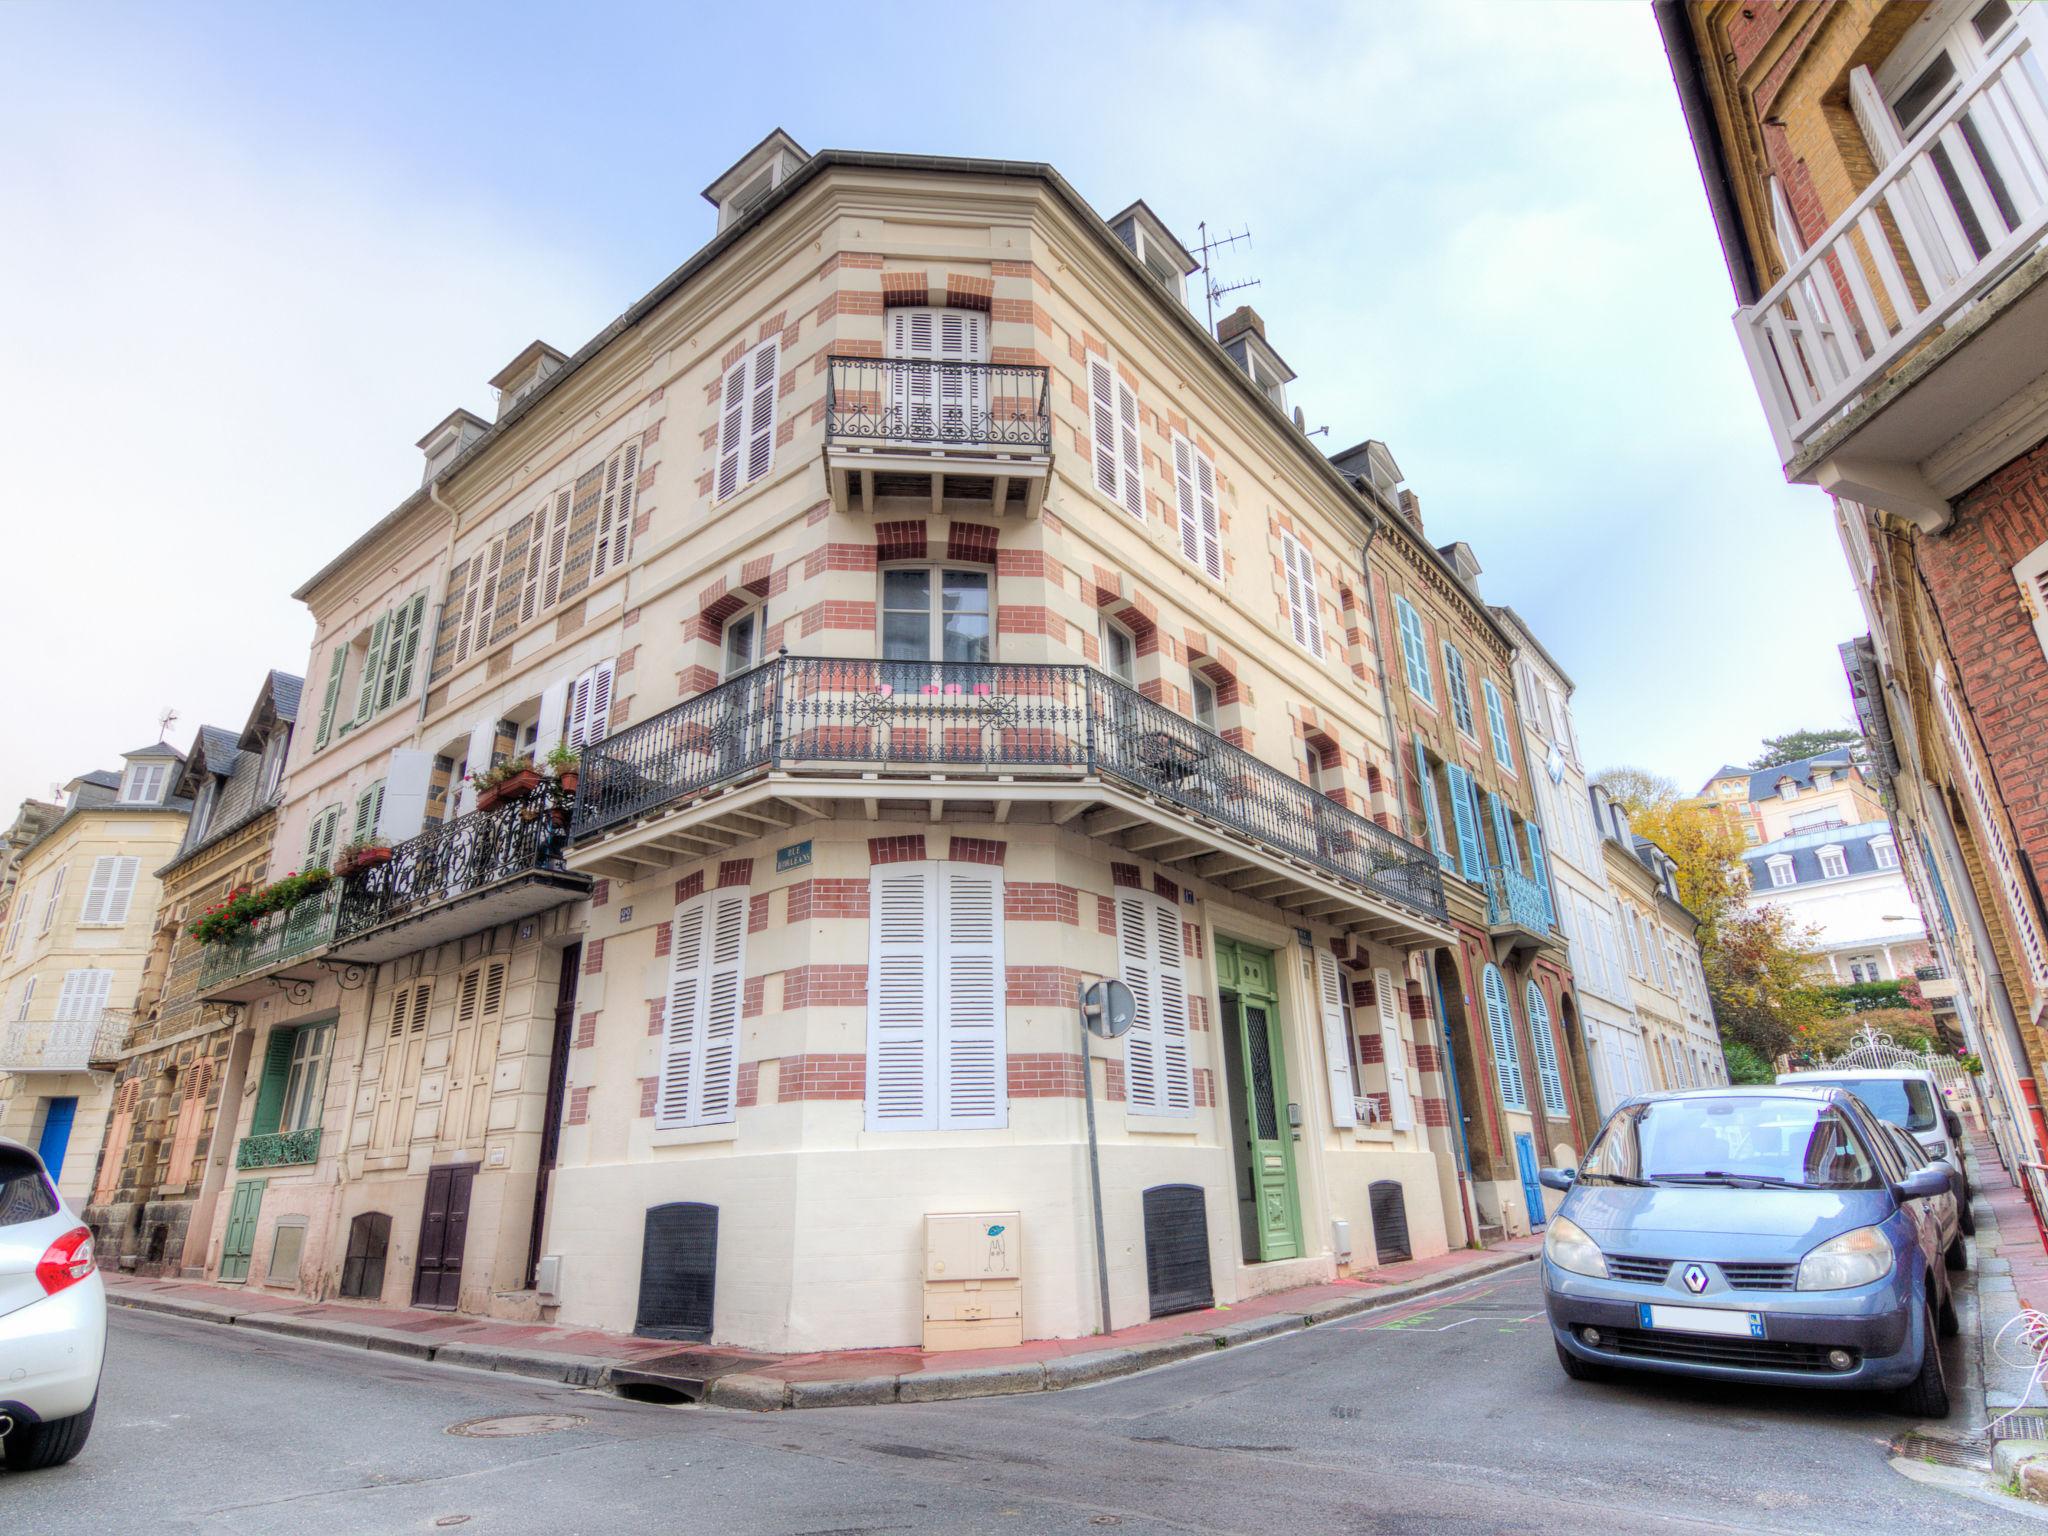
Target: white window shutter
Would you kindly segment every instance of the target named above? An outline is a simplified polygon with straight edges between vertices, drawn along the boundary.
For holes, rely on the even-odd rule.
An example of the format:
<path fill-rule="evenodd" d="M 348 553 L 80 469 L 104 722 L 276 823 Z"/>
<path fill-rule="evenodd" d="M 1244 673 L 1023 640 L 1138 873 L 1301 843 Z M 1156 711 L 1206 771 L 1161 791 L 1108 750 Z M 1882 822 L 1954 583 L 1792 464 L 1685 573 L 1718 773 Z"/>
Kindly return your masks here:
<path fill-rule="evenodd" d="M 778 382 L 779 339 L 772 339 L 756 349 L 752 358 L 752 376 L 747 407 L 746 482 L 751 484 L 766 475 L 773 465 L 776 397 Z"/>
<path fill-rule="evenodd" d="M 1294 637 L 1310 654 L 1320 659 L 1324 651 L 1313 557 L 1307 548 L 1290 534 L 1282 532 L 1283 568 L 1286 579 L 1290 621 Z"/>
<path fill-rule="evenodd" d="M 122 856 L 112 860 L 112 867 L 105 905 L 103 921 L 112 927 L 124 924 L 127 920 L 139 871 L 140 859 L 134 856 Z"/>
<path fill-rule="evenodd" d="M 1171 440 L 1172 461 L 1175 485 L 1175 499 L 1182 553 L 1190 562 L 1199 563 L 1201 558 L 1201 534 L 1194 475 L 1194 449 L 1186 437 L 1176 431 Z"/>
<path fill-rule="evenodd" d="M 466 756 L 466 780 L 462 787 L 458 800 L 458 814 L 464 814 L 475 809 L 477 795 L 474 778 L 491 768 L 497 732 L 497 717 L 489 717 L 475 724 L 472 730 Z"/>
<path fill-rule="evenodd" d="M 1409 1084 L 1407 1058 L 1399 1020 L 1395 978 L 1389 970 L 1382 968 L 1375 972 L 1375 988 L 1383 1046 L 1383 1058 L 1388 1089 L 1390 1117 L 1394 1128 L 1400 1131 L 1412 1130 L 1414 1126 L 1413 1103 Z"/>
<path fill-rule="evenodd" d="M 565 738 L 569 746 L 580 748 L 607 735 L 616 661 L 608 659 L 579 675 L 568 688 Z"/>
<path fill-rule="evenodd" d="M 942 922 L 936 1015 L 940 1023 L 939 1129 L 998 1128 L 1007 1124 L 1006 992 L 1003 959 L 1003 894 L 1000 868 L 986 865 L 950 862 L 937 865 Z"/>
<path fill-rule="evenodd" d="M 1120 480 L 1116 447 L 1117 425 L 1113 372 L 1106 360 L 1090 358 L 1091 441 L 1096 488 L 1112 499 L 1118 499 Z"/>
<path fill-rule="evenodd" d="M 534 755 L 537 764 L 544 763 L 549 752 L 565 740 L 566 720 L 569 695 L 575 679 L 561 679 L 544 687 L 540 701 Z"/>
<path fill-rule="evenodd" d="M 2048 657 L 2048 542 L 2044 542 L 2015 564 L 2012 570 L 2021 592 L 2024 606 L 2044 655 Z"/>
<path fill-rule="evenodd" d="M 748 399 L 747 383 L 748 359 L 743 358 L 726 371 L 721 393 L 721 410 L 716 467 L 715 500 L 724 500 L 739 489 L 742 458 L 745 446 L 745 422 Z"/>
<path fill-rule="evenodd" d="M 690 1124 L 728 1123 L 735 1117 L 737 1065 L 744 976 L 744 951 L 750 893 L 743 887 L 725 887 L 704 896 L 707 910 L 703 966 L 701 1048 L 698 1057 Z"/>
<path fill-rule="evenodd" d="M 1195 453 L 1196 487 L 1201 533 L 1201 563 L 1210 576 L 1219 580 L 1223 577 L 1223 564 L 1220 545 L 1220 516 L 1218 508 L 1218 486 L 1214 463 L 1197 449 Z"/>
<path fill-rule="evenodd" d="M 624 564 L 629 543 L 639 468 L 639 444 L 633 441 L 613 454 L 607 463 L 591 572 L 593 582 Z"/>
<path fill-rule="evenodd" d="M 120 861 L 117 856 L 99 856 L 94 862 L 79 918 L 80 925 L 97 925 L 105 922 L 116 867 Z"/>
<path fill-rule="evenodd" d="M 113 971 L 105 969 L 94 969 L 84 973 L 86 980 L 81 1001 L 81 1018 L 90 1019 L 98 1017 L 105 1008 L 113 979 Z"/>
<path fill-rule="evenodd" d="M 707 951 L 709 904 L 705 897 L 696 897 L 676 908 L 672 928 L 670 979 L 664 1014 L 663 1053 L 656 1106 L 656 1128 L 673 1128 L 689 1124 L 693 1105 L 702 1097 L 699 1085 L 705 1041 L 705 964 Z"/>
<path fill-rule="evenodd" d="M 1315 952 L 1316 978 L 1333 1124 L 1339 1128 L 1357 1124 L 1356 1096 L 1351 1069 L 1351 1041 L 1342 1000 L 1343 981 L 1335 957 L 1325 949 Z"/>
<path fill-rule="evenodd" d="M 382 836 L 394 842 L 414 837 L 422 830 L 434 756 L 432 752 L 421 749 L 397 748 L 391 752 L 384 785 L 380 825 Z"/>
<path fill-rule="evenodd" d="M 56 915 L 59 910 L 68 875 L 68 865 L 60 865 L 47 880 L 48 890 L 41 919 L 39 933 L 48 933 L 54 924 Z M 27 903 L 25 899 L 20 903 L 23 926 L 27 917 Z"/>
<path fill-rule="evenodd" d="M 1125 1034 L 1125 1079 L 1127 1114 L 1150 1116 L 1184 1116 L 1193 1112 L 1192 1085 L 1188 1036 L 1188 1006 L 1183 937 L 1177 908 L 1160 898 L 1136 893 L 1118 895 L 1116 909 L 1119 972 L 1135 999 L 1133 1027 Z"/>
<path fill-rule="evenodd" d="M 937 878 L 933 864 L 907 862 L 877 866 L 871 876 L 869 1039 L 867 1056 L 866 1123 L 869 1130 L 920 1130 L 937 1128 L 936 1080 L 938 1019 L 936 1014 Z"/>
<path fill-rule="evenodd" d="M 1122 480 L 1120 499 L 1125 511 L 1142 523 L 1145 517 L 1140 433 L 1140 417 L 1135 393 L 1118 379 L 1118 446 Z"/>

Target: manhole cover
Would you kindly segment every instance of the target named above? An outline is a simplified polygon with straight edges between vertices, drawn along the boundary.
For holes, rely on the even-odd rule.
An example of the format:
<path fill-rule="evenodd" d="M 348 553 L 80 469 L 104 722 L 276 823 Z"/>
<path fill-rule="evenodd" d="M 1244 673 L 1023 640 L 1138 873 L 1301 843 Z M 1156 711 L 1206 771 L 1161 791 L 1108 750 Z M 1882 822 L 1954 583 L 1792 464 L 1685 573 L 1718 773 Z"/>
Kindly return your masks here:
<path fill-rule="evenodd" d="M 445 1433 L 464 1437 L 493 1438 L 528 1436 L 562 1431 L 581 1426 L 587 1422 L 585 1416 L 557 1413 L 553 1414 L 522 1414 L 477 1418 L 449 1426 Z"/>
<path fill-rule="evenodd" d="M 1913 1460 L 1964 1468 L 1982 1469 L 1990 1465 L 1988 1446 L 1981 1436 L 1950 1437 L 1910 1432 L 1893 1441 L 1889 1449 L 1893 1455 Z"/>
<path fill-rule="evenodd" d="M 1989 1436 L 1992 1441 L 2018 1439 L 2048 1439 L 2048 1414 L 2016 1414 L 2007 1416 L 1990 1427 Z"/>

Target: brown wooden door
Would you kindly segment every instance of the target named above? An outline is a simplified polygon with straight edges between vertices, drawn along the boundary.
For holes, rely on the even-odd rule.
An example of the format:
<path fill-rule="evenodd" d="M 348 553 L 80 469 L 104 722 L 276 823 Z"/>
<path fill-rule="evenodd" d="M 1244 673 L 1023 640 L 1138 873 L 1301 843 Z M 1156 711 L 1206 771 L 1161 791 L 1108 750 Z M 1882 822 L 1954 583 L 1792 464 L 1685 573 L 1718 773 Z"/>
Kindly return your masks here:
<path fill-rule="evenodd" d="M 430 1169 L 424 1203 L 412 1301 L 414 1306 L 446 1310 L 455 1310 L 459 1299 L 462 1265 L 472 1188 L 478 1164 L 443 1165 Z"/>

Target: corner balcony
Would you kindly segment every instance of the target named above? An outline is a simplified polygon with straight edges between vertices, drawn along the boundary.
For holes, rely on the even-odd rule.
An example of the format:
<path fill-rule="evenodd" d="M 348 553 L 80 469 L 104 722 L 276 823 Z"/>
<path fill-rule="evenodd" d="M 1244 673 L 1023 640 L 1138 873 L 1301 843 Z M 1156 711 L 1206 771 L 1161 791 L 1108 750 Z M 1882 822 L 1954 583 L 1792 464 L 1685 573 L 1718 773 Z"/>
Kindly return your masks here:
<path fill-rule="evenodd" d="M 529 799 L 469 813 L 393 846 L 389 861 L 356 871 L 345 882 L 328 955 L 349 965 L 378 963 L 523 918 L 583 897 L 592 885 L 590 876 L 568 872 L 561 857 L 566 840 L 550 790 L 544 786 Z"/>
<path fill-rule="evenodd" d="M 1556 941 L 1551 903 L 1546 885 L 1512 868 L 1489 866 L 1486 875 L 1487 919 L 1496 962 L 1502 964 L 1519 951 L 1531 950 Z"/>
<path fill-rule="evenodd" d="M 1788 477 L 1938 527 L 1946 522 L 1950 498 L 1997 466 L 2005 433 L 1993 419 L 2048 369 L 2048 251 L 2048 82 L 2040 52 L 2017 27 L 1939 112 L 1885 164 L 1866 188 L 1757 303 L 1737 313 L 1735 324 Z"/>
<path fill-rule="evenodd" d="M 321 1138 L 320 1127 L 243 1137 L 236 1146 L 235 1165 L 241 1170 L 282 1167 L 317 1163 Z"/>
<path fill-rule="evenodd" d="M 835 356 L 828 358 L 825 449 L 828 482 L 835 510 L 873 513 L 884 497 L 926 500 L 936 516 L 946 500 L 987 502 L 995 514 L 1037 515 L 1049 480 L 1052 446 L 1049 370 L 1041 366 Z"/>
<path fill-rule="evenodd" d="M 318 960 L 331 940 L 342 891 L 339 880 L 318 893 L 303 898 L 290 907 L 267 915 L 243 937 L 223 944 L 205 945 L 200 964 L 197 994 L 202 1001 L 247 1002 L 276 990 L 301 990 L 319 974 Z"/>
<path fill-rule="evenodd" d="M 842 816 L 903 830 L 947 817 L 1065 826 L 1106 851 L 1143 856 L 1302 919 L 1332 923 L 1365 938 L 1400 944 L 1449 942 L 1442 877 L 1434 856 L 1098 671 L 1080 665 L 894 662 L 784 656 L 586 748 L 572 827 L 571 867 L 626 879 L 811 821 Z"/>
<path fill-rule="evenodd" d="M 83 1019 L 12 1022 L 0 1040 L 0 1071 L 26 1074 L 43 1073 L 73 1073 L 110 1067 L 119 1056 L 135 1021 L 131 1011 L 108 1009 Z"/>

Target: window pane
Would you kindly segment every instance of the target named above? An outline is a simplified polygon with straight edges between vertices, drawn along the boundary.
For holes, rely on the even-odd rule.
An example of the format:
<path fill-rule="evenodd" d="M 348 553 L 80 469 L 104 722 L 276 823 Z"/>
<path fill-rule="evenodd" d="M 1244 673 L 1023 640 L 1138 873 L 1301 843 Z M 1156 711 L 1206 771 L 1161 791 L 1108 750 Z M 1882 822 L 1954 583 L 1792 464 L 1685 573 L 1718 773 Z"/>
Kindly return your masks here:
<path fill-rule="evenodd" d="M 948 570 L 943 573 L 943 608 L 946 613 L 967 612 L 987 613 L 989 601 L 989 581 L 987 572 Z"/>
<path fill-rule="evenodd" d="M 929 660 L 930 624 L 928 613 L 923 611 L 909 612 L 889 611 L 883 615 L 883 657 L 890 660 L 919 661 Z"/>
<path fill-rule="evenodd" d="M 928 613 L 930 606 L 930 572 L 928 568 L 917 567 L 886 570 L 883 574 L 883 606 L 889 610 L 916 610 Z"/>
<path fill-rule="evenodd" d="M 757 614 L 749 613 L 732 620 L 726 628 L 726 644 L 725 667 L 727 675 L 746 669 L 755 661 L 755 635 Z"/>
<path fill-rule="evenodd" d="M 949 613 L 944 618 L 944 660 L 951 662 L 987 662 L 990 658 L 989 633 L 989 618 L 986 612 Z"/>

